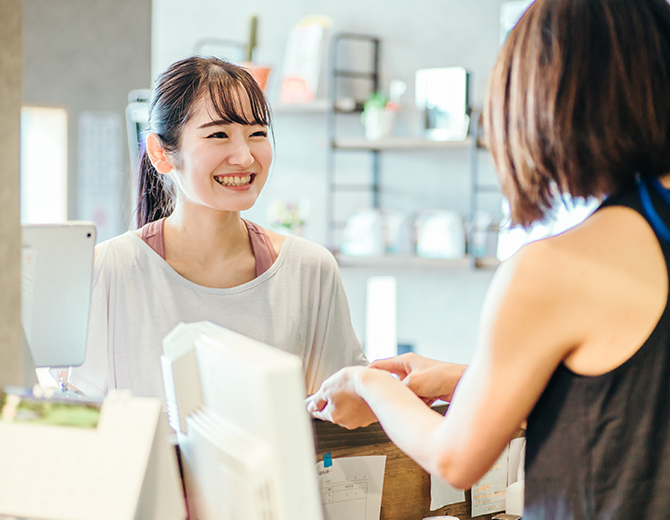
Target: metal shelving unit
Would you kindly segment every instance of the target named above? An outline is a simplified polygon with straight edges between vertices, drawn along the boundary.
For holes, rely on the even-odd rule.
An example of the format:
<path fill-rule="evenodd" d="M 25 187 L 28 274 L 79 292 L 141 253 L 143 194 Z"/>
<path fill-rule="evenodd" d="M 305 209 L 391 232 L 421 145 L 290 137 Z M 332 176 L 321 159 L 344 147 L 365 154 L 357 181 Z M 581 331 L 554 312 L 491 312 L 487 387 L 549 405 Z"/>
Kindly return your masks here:
<path fill-rule="evenodd" d="M 436 259 L 424 258 L 416 256 L 369 256 L 371 257 L 339 255 L 339 253 L 336 258 L 340 267 L 385 269 L 417 269 L 421 270 L 432 269 L 438 270 L 449 269 L 469 269 L 471 264 L 467 257 L 452 259 Z"/>
<path fill-rule="evenodd" d="M 479 162 L 478 151 L 486 149 L 481 142 L 482 135 L 480 118 L 482 112 L 478 110 L 472 110 L 469 134 L 469 138 L 471 145 L 470 172 L 470 223 L 468 237 L 468 241 L 469 249 L 468 254 L 472 268 L 496 268 L 499 262 L 496 258 L 486 258 L 478 257 L 475 248 L 475 240 L 474 236 L 477 231 L 481 231 L 485 233 L 496 233 L 500 230 L 498 226 L 489 226 L 487 229 L 479 230 L 475 228 L 475 218 L 479 209 L 479 198 L 482 194 L 501 193 L 501 189 L 499 184 L 485 184 L 480 181 L 479 174 Z"/>
<path fill-rule="evenodd" d="M 339 150 L 356 150 L 379 151 L 404 151 L 439 150 L 462 149 L 470 147 L 472 139 L 468 138 L 462 141 L 432 141 L 424 139 L 414 138 L 397 138 L 393 137 L 375 141 L 370 141 L 364 138 L 337 138 L 333 146 Z"/>
<path fill-rule="evenodd" d="M 327 121 L 327 187 L 326 208 L 328 224 L 327 235 L 327 246 L 334 250 L 336 245 L 336 232 L 344 227 L 344 222 L 335 221 L 335 195 L 344 192 L 369 192 L 371 196 L 371 207 L 376 208 L 382 207 L 380 156 L 382 152 L 395 151 L 470 150 L 470 222 L 474 223 L 474 217 L 479 207 L 479 196 L 484 193 L 500 193 L 498 185 L 482 184 L 479 179 L 478 151 L 482 149 L 479 140 L 480 136 L 479 111 L 471 109 L 471 124 L 469 137 L 462 141 L 434 141 L 416 138 L 388 138 L 373 142 L 364 138 L 341 137 L 337 135 L 337 118 L 346 114 L 361 114 L 364 101 L 356 100 L 354 110 L 343 110 L 337 107 L 340 96 L 340 87 L 339 83 L 342 79 L 366 83 L 368 87 L 367 95 L 379 91 L 380 72 L 379 68 L 381 44 L 380 39 L 373 36 L 349 33 L 337 33 L 332 37 L 329 55 L 328 96 L 326 109 Z M 362 152 L 371 154 L 371 181 L 366 184 L 350 184 L 338 183 L 336 177 L 336 155 L 341 152 Z M 353 42 L 372 47 L 372 61 L 366 71 L 355 71 L 340 67 L 340 55 L 341 47 L 344 42 Z M 488 259 L 477 258 L 475 254 L 474 241 L 474 224 L 471 224 L 468 238 L 469 250 L 469 263 L 473 268 L 489 267 L 496 264 Z M 448 262 L 440 265 L 452 265 Z M 495 231 L 490 228 L 487 232 Z"/>
<path fill-rule="evenodd" d="M 339 113 L 362 113 L 362 102 L 356 103 L 353 111 L 345 112 L 337 108 L 337 101 L 340 96 L 339 80 L 343 79 L 360 82 L 364 82 L 369 86 L 368 93 L 372 94 L 379 90 L 379 77 L 380 39 L 373 36 L 350 33 L 338 33 L 332 36 L 329 55 L 328 92 L 327 131 L 328 148 L 327 155 L 327 181 L 328 191 L 326 199 L 326 206 L 328 226 L 326 239 L 328 247 L 334 250 L 336 230 L 343 228 L 344 224 L 335 220 L 335 193 L 346 191 L 369 191 L 372 196 L 372 205 L 376 208 L 380 207 L 380 178 L 379 150 L 373 150 L 365 147 L 343 148 L 339 147 L 336 135 L 336 118 Z M 338 150 L 363 151 L 372 153 L 372 182 L 366 185 L 341 184 L 336 181 L 336 154 Z M 339 53 L 343 42 L 355 42 L 372 47 L 372 63 L 367 71 L 355 71 L 340 67 Z"/>

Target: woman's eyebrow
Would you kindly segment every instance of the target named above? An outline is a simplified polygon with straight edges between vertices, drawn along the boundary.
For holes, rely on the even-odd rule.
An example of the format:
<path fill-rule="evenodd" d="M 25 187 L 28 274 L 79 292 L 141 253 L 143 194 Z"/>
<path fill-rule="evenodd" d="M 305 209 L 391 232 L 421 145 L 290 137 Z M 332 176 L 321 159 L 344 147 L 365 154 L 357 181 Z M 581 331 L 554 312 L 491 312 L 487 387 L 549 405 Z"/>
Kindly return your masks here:
<path fill-rule="evenodd" d="M 219 120 L 215 121 L 211 121 L 207 123 L 201 125 L 196 129 L 202 129 L 214 126 L 224 126 L 226 125 L 237 124 L 233 122 L 228 120 Z M 239 123 L 248 126 L 261 126 L 266 127 L 267 125 L 261 122 L 249 122 L 247 123 Z"/>
<path fill-rule="evenodd" d="M 213 126 L 221 126 L 230 124 L 230 121 L 218 120 L 216 121 L 211 121 L 202 125 L 197 128 L 201 129 Z"/>

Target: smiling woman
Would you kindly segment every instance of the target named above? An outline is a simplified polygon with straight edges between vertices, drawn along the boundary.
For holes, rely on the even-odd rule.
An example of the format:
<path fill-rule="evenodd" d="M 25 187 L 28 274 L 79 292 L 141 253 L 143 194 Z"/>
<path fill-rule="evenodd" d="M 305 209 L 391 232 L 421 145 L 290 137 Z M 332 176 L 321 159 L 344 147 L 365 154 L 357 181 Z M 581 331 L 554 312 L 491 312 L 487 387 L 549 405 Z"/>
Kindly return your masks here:
<path fill-rule="evenodd" d="M 209 95 L 198 102 L 191 118 L 184 126 L 178 152 L 168 153 L 156 133 L 150 134 L 147 139 L 147 150 L 149 157 L 160 173 L 165 174 L 176 171 L 171 177 L 177 188 L 178 197 L 207 207 L 229 211 L 240 211 L 248 209 L 254 204 L 266 182 L 272 158 L 272 150 L 268 135 L 267 122 L 254 116 L 248 96 L 237 89 L 236 98 L 228 109 L 234 110 L 235 118 L 246 122 L 240 123 L 232 121 L 231 115 L 223 119 L 220 110 Z"/>
<path fill-rule="evenodd" d="M 163 397 L 159 358 L 162 352 L 162 338 L 180 322 L 208 320 L 302 357 L 307 391 L 312 393 L 326 377 L 345 365 L 367 363 L 351 325 L 348 305 L 333 256 L 322 247 L 299 238 L 279 235 L 241 218 L 239 212 L 253 207 L 265 184 L 273 156 L 269 137 L 270 111 L 261 89 L 244 69 L 215 58 L 191 57 L 175 63 L 157 79 L 149 117 L 150 129 L 140 167 L 136 229 L 99 245 L 97 251 L 86 361 L 82 367 L 71 370 L 70 383 L 90 395 L 101 395 L 114 388 L 130 388 L 136 395 Z"/>

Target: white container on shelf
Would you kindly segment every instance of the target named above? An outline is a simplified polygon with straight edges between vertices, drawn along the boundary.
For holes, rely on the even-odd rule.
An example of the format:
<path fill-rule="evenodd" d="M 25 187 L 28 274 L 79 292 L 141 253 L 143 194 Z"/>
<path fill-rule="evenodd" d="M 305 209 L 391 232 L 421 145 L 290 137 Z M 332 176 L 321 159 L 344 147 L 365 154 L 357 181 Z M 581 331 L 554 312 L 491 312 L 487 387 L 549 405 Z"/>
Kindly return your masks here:
<path fill-rule="evenodd" d="M 414 244 L 414 238 L 412 218 L 401 212 L 388 210 L 384 210 L 384 221 L 386 249 L 387 254 L 398 256 L 409 256 L 414 255 L 415 251 Z"/>
<path fill-rule="evenodd" d="M 384 218 L 381 211 L 377 209 L 365 209 L 354 212 L 350 215 L 347 220 L 343 235 L 343 239 L 340 248 L 340 252 L 345 255 L 356 256 L 380 256 L 385 254 L 386 247 L 385 240 Z"/>
<path fill-rule="evenodd" d="M 396 112 L 382 108 L 376 109 L 366 109 L 361 118 L 365 128 L 365 137 L 371 141 L 377 141 L 386 138 L 391 137 L 393 133 Z"/>
<path fill-rule="evenodd" d="M 465 232 L 462 217 L 454 211 L 436 210 L 419 216 L 417 223 L 417 255 L 425 258 L 448 259 L 461 258 L 465 256 Z"/>
<path fill-rule="evenodd" d="M 427 139 L 439 141 L 457 141 L 464 140 L 468 134 L 470 119 L 468 113 L 468 94 L 469 86 L 468 73 L 463 67 L 448 67 L 417 70 L 415 91 L 416 97 L 416 105 L 423 117 L 423 129 Z"/>

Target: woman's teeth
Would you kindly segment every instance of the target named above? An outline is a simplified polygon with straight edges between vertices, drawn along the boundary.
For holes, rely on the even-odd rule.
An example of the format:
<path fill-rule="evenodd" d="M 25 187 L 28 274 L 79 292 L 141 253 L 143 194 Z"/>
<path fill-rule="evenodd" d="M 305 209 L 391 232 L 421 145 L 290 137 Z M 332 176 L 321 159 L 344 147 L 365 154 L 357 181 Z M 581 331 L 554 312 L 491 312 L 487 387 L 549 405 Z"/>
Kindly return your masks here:
<path fill-rule="evenodd" d="M 220 184 L 224 186 L 240 186 L 245 185 L 250 183 L 252 179 L 252 175 L 242 176 L 244 177 L 234 176 L 218 176 L 214 177 L 216 181 Z"/>

